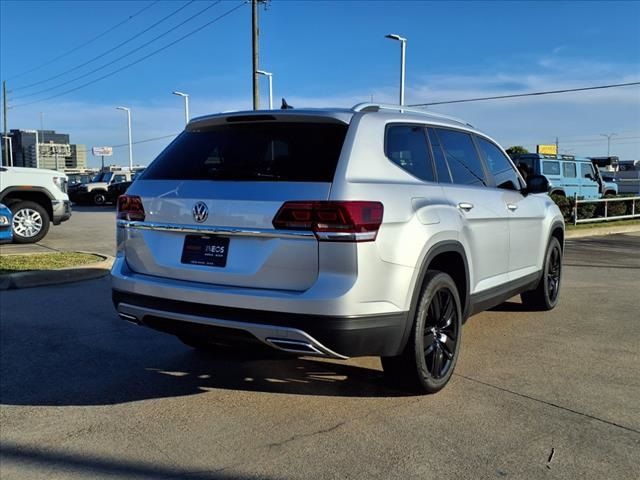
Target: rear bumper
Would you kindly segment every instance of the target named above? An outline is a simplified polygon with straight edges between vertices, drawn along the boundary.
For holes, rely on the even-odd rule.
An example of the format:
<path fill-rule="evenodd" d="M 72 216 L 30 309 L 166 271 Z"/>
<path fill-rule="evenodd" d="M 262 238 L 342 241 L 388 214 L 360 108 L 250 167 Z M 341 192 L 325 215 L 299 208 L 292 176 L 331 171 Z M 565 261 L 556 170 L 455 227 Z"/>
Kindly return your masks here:
<path fill-rule="evenodd" d="M 409 325 L 407 312 L 385 314 L 350 316 L 334 316 L 298 314 L 209 305 L 173 300 L 125 292 L 114 289 L 112 295 L 113 302 L 120 316 L 127 320 L 175 335 L 195 335 L 199 339 L 207 339 L 213 341 L 257 341 L 277 349 L 300 354 L 340 358 L 360 356 L 391 356 L 401 354 L 405 332 Z"/>

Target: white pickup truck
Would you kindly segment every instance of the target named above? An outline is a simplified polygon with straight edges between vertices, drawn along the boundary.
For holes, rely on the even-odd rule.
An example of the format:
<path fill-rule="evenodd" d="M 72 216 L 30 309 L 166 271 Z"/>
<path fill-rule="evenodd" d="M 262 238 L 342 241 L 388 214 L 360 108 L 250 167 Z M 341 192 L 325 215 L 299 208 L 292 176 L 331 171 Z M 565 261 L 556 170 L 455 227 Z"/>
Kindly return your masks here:
<path fill-rule="evenodd" d="M 63 173 L 52 170 L 2 166 L 0 170 L 0 203 L 5 204 L 13 213 L 12 225 L 14 242 L 19 243 L 34 243 L 40 241 L 47 233 L 51 223 L 57 225 L 71 217 L 71 206 L 67 192 L 67 177 Z"/>

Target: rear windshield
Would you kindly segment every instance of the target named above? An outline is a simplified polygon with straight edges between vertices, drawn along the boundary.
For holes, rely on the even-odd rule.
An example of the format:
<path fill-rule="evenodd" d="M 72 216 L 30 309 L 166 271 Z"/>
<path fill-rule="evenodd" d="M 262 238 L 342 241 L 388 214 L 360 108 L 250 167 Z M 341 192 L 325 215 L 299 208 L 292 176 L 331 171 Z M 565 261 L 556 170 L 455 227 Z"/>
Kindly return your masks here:
<path fill-rule="evenodd" d="M 140 177 L 145 180 L 160 179 L 200 180 L 267 181 L 332 182 L 348 126 L 343 124 L 315 123 L 272 122 L 213 126 L 183 133 L 162 152 Z"/>

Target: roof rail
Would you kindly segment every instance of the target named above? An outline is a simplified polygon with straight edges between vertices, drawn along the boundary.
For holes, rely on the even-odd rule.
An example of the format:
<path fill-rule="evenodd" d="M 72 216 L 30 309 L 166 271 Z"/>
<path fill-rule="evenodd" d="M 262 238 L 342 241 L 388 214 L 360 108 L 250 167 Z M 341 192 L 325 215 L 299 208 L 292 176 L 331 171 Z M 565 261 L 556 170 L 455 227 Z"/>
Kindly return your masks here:
<path fill-rule="evenodd" d="M 386 104 L 367 102 L 357 104 L 352 107 L 352 111 L 357 112 L 376 112 L 382 110 L 389 110 L 414 113 L 448 120 L 467 126 L 474 128 L 471 124 L 459 118 L 418 108 L 391 104 Z"/>

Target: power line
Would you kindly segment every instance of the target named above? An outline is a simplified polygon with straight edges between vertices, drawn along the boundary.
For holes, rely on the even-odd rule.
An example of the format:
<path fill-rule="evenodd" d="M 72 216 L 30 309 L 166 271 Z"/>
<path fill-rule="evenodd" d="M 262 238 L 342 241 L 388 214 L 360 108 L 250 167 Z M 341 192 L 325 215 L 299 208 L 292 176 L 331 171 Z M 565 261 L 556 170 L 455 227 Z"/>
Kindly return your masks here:
<path fill-rule="evenodd" d="M 89 45 L 99 39 L 110 33 L 114 30 L 133 19 L 159 2 L 159 0 L 155 0 L 137 12 L 130 16 L 93 38 L 75 47 L 40 65 L 8 78 L 9 80 L 17 78 L 45 67 L 56 61 Z"/>
<path fill-rule="evenodd" d="M 132 146 L 133 145 L 144 143 L 147 143 L 164 139 L 169 138 L 176 137 L 180 133 L 171 134 L 145 139 L 132 142 Z M 112 144 L 111 148 L 117 148 L 128 147 L 128 143 L 123 144 L 113 145 Z M 83 149 L 85 150 L 80 149 L 75 151 L 82 152 L 88 154 L 93 151 L 89 149 Z"/>
<path fill-rule="evenodd" d="M 27 85 L 15 87 L 12 88 L 13 91 L 17 91 L 30 88 L 34 86 L 42 84 L 58 78 L 83 67 L 105 56 L 121 47 L 137 38 L 178 13 L 196 0 L 190 0 L 176 10 L 156 22 L 142 31 L 113 47 L 105 51 L 85 62 L 81 64 L 66 70 L 61 73 Z M 44 91 L 41 91 L 30 94 L 21 96 L 14 98 L 23 98 L 27 96 L 35 95 Z"/>
<path fill-rule="evenodd" d="M 223 0 L 218 0 L 199 11 L 194 14 L 173 27 L 123 55 L 90 71 L 66 81 L 50 87 L 35 92 L 20 96 L 15 97 L 14 100 L 31 97 L 54 90 L 89 76 L 137 52 L 172 32 L 201 15 L 221 2 Z M 186 5 L 169 15 L 169 17 L 173 15 L 186 6 Z"/>
<path fill-rule="evenodd" d="M 481 101 L 502 99 L 545 95 L 554 94 L 575 92 L 592 90 L 634 86 L 640 85 L 640 82 L 630 82 L 628 83 L 624 83 L 595 86 L 567 89 L 517 94 L 474 98 L 458 100 L 454 100 L 426 103 L 408 105 L 411 107 L 422 107 L 447 104 L 463 103 Z"/>
<path fill-rule="evenodd" d="M 606 141 L 601 138 L 601 139 L 584 140 L 568 141 L 564 141 L 561 143 L 565 144 L 569 144 L 574 145 L 572 144 L 593 143 L 600 143 Z M 639 139 L 640 139 L 640 136 L 623 136 L 621 137 L 616 137 L 616 139 L 615 143 L 618 143 L 618 140 Z"/>
<path fill-rule="evenodd" d="M 242 0 L 239 4 L 210 21 L 190 32 L 164 46 L 159 48 L 144 56 L 109 73 L 71 89 L 65 91 L 45 98 L 13 106 L 13 108 L 20 107 L 42 102 L 68 94 L 83 88 L 104 79 L 112 76 L 151 57 L 191 36 L 232 13 L 247 3 L 247 0 Z"/>

